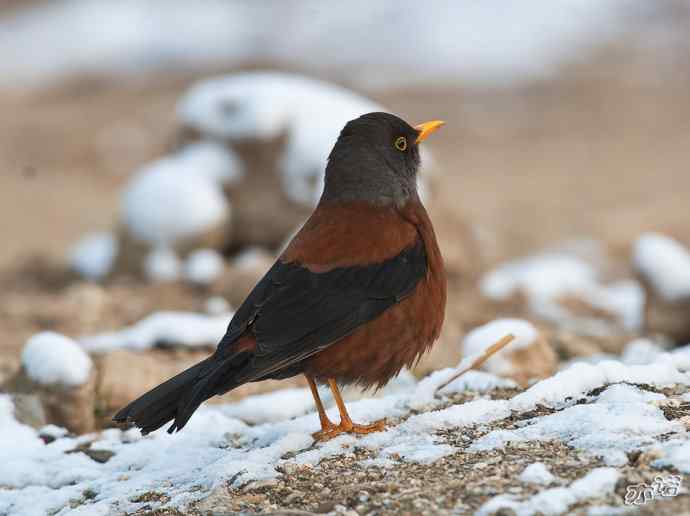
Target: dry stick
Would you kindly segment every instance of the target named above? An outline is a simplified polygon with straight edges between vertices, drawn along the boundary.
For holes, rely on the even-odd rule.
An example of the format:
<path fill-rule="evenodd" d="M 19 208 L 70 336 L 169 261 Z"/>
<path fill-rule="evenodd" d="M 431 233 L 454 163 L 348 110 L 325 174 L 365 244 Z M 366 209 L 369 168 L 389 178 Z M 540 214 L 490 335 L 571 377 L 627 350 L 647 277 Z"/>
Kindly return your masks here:
<path fill-rule="evenodd" d="M 483 365 L 490 357 L 502 349 L 515 339 L 515 336 L 511 334 L 507 334 L 499 340 L 484 350 L 484 352 L 473 362 L 467 367 L 455 374 L 448 380 L 435 389 L 435 393 L 439 391 L 464 374 L 471 370 L 477 369 Z"/>

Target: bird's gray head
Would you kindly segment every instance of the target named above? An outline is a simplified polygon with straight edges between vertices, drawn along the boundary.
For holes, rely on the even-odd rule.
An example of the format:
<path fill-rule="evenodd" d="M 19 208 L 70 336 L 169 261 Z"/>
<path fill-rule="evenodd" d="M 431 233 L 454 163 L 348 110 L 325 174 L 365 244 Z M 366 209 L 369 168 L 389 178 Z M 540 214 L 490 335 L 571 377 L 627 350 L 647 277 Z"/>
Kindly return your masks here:
<path fill-rule="evenodd" d="M 444 123 L 440 121 L 432 121 L 413 127 L 399 117 L 388 113 L 374 112 L 362 116 L 347 123 L 340 135 L 329 157 L 325 175 L 325 185 L 322 199 L 332 201 L 366 201 L 383 205 L 394 203 L 400 206 L 417 194 L 416 188 L 417 173 L 420 163 L 418 144 Z"/>

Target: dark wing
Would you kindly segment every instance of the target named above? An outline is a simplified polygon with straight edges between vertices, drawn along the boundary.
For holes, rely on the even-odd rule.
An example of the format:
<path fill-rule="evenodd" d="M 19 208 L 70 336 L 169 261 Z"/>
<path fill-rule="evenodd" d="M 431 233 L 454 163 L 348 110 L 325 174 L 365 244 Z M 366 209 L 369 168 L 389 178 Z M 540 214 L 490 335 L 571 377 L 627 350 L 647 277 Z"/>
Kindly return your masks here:
<path fill-rule="evenodd" d="M 419 239 L 415 245 L 405 249 L 397 255 L 383 262 L 371 265 L 336 268 L 319 274 L 295 263 L 284 263 L 278 260 L 257 285 L 237 311 L 216 351 L 216 356 L 222 357 L 233 353 L 233 344 L 249 330 L 256 337 L 256 349 L 239 375 L 234 377 L 232 385 L 279 375 L 280 371 L 298 363 L 353 332 L 357 327 L 372 320 L 410 294 L 427 272 L 427 260 L 424 244 Z"/>

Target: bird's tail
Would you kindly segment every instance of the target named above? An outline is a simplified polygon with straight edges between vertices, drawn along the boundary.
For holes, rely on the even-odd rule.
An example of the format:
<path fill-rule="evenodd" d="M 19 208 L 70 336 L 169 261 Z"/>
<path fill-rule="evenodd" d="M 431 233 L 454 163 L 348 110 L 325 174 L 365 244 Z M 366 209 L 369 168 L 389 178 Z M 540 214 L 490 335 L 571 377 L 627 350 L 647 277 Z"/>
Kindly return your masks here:
<path fill-rule="evenodd" d="M 244 352 L 230 357 L 222 359 L 214 355 L 189 368 L 144 394 L 122 409 L 113 417 L 113 421 L 121 423 L 133 423 L 140 428 L 143 436 L 158 429 L 169 421 L 175 420 L 167 431 L 171 433 L 181 430 L 194 412 L 203 402 L 216 394 L 225 392 L 245 382 L 235 380 L 239 371 L 246 363 L 248 358 Z"/>

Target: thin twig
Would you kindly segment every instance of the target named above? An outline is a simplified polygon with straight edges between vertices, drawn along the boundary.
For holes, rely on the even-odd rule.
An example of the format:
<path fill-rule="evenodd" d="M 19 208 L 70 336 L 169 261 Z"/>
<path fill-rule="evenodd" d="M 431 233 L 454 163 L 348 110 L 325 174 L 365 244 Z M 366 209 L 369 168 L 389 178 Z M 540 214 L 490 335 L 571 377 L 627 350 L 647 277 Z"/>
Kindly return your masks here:
<path fill-rule="evenodd" d="M 515 336 L 511 334 L 507 334 L 499 340 L 484 350 L 484 352 L 468 366 L 456 373 L 448 380 L 435 389 L 436 393 L 464 374 L 471 370 L 477 369 L 483 365 L 490 357 L 498 352 L 515 339 Z"/>

